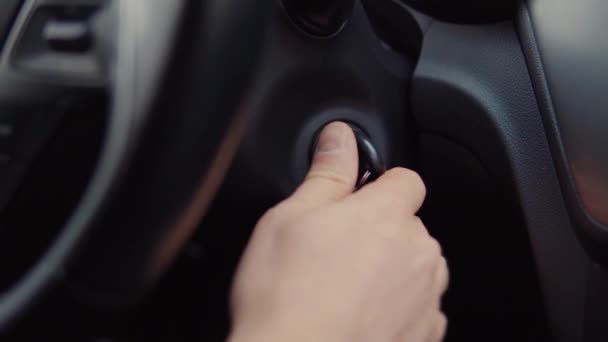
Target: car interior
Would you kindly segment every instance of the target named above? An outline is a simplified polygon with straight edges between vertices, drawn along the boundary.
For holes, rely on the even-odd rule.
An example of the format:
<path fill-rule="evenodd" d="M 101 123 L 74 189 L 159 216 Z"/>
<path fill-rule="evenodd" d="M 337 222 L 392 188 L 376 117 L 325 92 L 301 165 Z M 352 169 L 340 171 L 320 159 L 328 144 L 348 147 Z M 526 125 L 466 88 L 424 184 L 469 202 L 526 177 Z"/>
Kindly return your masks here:
<path fill-rule="evenodd" d="M 428 197 L 419 215 L 442 247 L 450 269 L 450 286 L 442 302 L 449 324 L 445 341 L 541 341 L 574 342 L 608 341 L 608 103 L 608 1 L 595 0 L 1 0 L 0 15 L 0 340 L 129 341 L 151 340 L 224 341 L 230 330 L 229 295 L 235 268 L 257 221 L 266 211 L 290 195 L 306 175 L 318 131 L 331 121 L 341 120 L 354 127 L 359 147 L 361 184 L 372 181 L 386 169 L 399 166 L 418 171 L 427 186 Z"/>

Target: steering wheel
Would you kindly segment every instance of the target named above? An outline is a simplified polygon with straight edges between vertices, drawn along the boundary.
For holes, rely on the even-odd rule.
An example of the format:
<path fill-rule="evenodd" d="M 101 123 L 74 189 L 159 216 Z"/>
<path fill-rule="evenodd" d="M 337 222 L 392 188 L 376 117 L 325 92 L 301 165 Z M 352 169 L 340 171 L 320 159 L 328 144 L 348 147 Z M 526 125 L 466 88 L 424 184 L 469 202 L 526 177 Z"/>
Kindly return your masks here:
<path fill-rule="evenodd" d="M 123 295 L 112 297 L 123 304 L 154 283 L 189 236 L 207 207 L 229 163 L 243 129 L 247 104 L 243 95 L 252 72 L 271 5 L 270 1 L 192 1 L 176 0 L 82 1 L 28 0 L 21 5 L 3 50 L 0 97 L 2 115 L 18 107 L 24 117 L 37 108 L 55 108 L 57 102 L 95 92 L 105 93 L 110 100 L 110 114 L 99 158 L 89 183 L 73 213 L 45 248 L 37 251 L 36 261 L 27 266 L 0 294 L 0 331 L 5 328 L 63 278 L 66 273 L 86 269 L 80 280 L 93 292 L 99 289 Z M 32 236 L 39 227 L 20 227 L 19 237 Z M 19 1 L 10 1 L 2 8 L 13 13 Z M 17 182 L 22 175 L 16 171 L 10 182 Z M 27 151 L 19 151 L 18 159 L 26 160 Z M 23 255 L 17 253 L 9 257 L 14 262 Z M 29 146 L 37 142 L 25 140 L 21 143 Z M 6 241 L 2 243 L 26 242 L 20 240 Z"/>
<path fill-rule="evenodd" d="M 545 316 L 556 341 L 608 340 L 608 330 L 602 319 L 608 300 L 608 183 L 605 82 L 607 78 L 605 29 L 608 2 L 556 0 L 496 0 L 496 7 L 479 0 L 444 1 L 392 0 L 3 0 L 0 6 L 0 314 L 0 333 L 38 307 L 58 304 L 80 314 L 83 307 L 112 312 L 132 307 L 155 285 L 204 220 L 209 229 L 193 239 L 228 242 L 209 247 L 211 254 L 226 248 L 234 239 L 244 241 L 260 214 L 292 192 L 305 175 L 316 135 L 326 123 L 341 119 L 355 128 L 359 145 L 361 182 L 376 178 L 386 167 L 407 166 L 421 173 L 429 188 L 428 200 L 420 215 L 443 246 L 454 277 L 445 305 L 455 328 L 483 331 L 478 321 L 488 319 L 487 330 L 500 331 Z M 474 288 L 480 260 L 487 257 L 496 265 L 481 288 Z M 490 300 L 470 300 L 470 287 L 495 297 Z M 460 316 L 459 296 L 477 310 Z M 524 339 L 504 333 L 505 340 Z"/>

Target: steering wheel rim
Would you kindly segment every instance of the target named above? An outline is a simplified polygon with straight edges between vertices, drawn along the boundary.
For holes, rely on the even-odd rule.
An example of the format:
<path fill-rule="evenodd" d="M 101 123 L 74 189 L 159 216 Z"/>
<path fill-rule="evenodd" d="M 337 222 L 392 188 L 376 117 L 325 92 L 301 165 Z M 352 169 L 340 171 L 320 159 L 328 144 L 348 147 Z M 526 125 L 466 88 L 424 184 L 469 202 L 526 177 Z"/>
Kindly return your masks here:
<path fill-rule="evenodd" d="M 86 255 L 77 266 L 73 257 L 78 254 L 80 258 L 88 243 L 104 228 L 103 217 L 113 214 L 111 206 L 126 190 L 125 179 L 134 160 L 138 158 L 137 154 L 154 135 L 155 126 L 149 123 L 161 113 L 154 108 L 158 103 L 157 97 L 171 71 L 171 62 L 175 60 L 176 40 L 180 34 L 184 34 L 184 17 L 204 14 L 206 22 L 197 26 L 206 28 L 195 43 L 203 41 L 209 58 L 199 62 L 205 66 L 198 69 L 202 73 L 196 77 L 219 76 L 205 68 L 221 65 L 234 68 L 234 72 L 252 72 L 258 44 L 264 31 L 264 13 L 268 13 L 269 1 L 208 1 L 204 5 L 186 1 L 144 0 L 114 1 L 109 0 L 105 10 L 111 17 L 105 29 L 116 28 L 112 35 L 103 31 L 102 43 L 116 47 L 108 67 L 111 85 L 111 107 L 109 123 L 98 165 L 82 199 L 57 238 L 31 269 L 8 290 L 0 295 L 0 332 L 4 330 L 69 273 L 78 273 L 81 265 L 90 260 Z M 235 150 L 243 125 L 244 110 L 235 111 L 240 106 L 246 82 L 227 87 L 236 91 L 232 96 L 233 101 L 224 101 L 214 108 L 205 108 L 205 101 L 199 101 L 203 108 L 200 116 L 222 113 L 222 118 L 217 118 L 221 132 L 218 136 L 229 136 L 227 140 L 214 142 L 206 155 L 200 155 L 199 178 L 188 181 L 200 181 L 200 186 L 192 189 L 190 194 L 181 194 L 183 198 L 189 198 L 183 211 L 175 214 L 175 218 L 184 218 L 179 226 L 168 227 L 164 222 L 160 222 L 156 241 L 148 241 L 150 245 L 161 243 L 158 236 L 164 235 L 171 245 L 160 253 L 157 248 L 142 249 L 139 258 L 155 265 L 153 270 L 148 269 L 146 278 L 135 279 L 134 290 L 116 302 L 124 303 L 133 300 L 133 295 L 151 286 L 175 256 L 204 212 L 229 164 L 230 158 L 214 158 L 220 150 L 223 157 L 229 157 Z M 223 44 L 235 45 L 237 36 L 248 33 L 251 43 L 244 48 L 250 55 L 250 62 L 235 68 L 234 59 L 221 61 Z M 204 81 L 219 92 L 227 89 L 226 83 L 233 80 L 213 78 Z M 88 244 L 93 254 L 98 253 L 99 249 Z M 203 127 L 199 130 L 203 134 L 212 127 Z M 218 94 L 206 94 L 205 100 Z M 177 116 L 181 113 L 163 113 Z"/>

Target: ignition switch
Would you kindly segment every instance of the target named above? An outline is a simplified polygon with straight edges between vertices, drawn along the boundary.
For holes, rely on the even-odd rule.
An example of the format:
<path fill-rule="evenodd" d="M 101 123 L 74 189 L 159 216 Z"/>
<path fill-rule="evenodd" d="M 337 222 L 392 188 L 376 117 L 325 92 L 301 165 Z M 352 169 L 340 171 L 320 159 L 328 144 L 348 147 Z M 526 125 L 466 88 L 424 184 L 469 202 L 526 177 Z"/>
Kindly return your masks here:
<path fill-rule="evenodd" d="M 359 162 L 358 181 L 356 186 L 357 190 L 374 181 L 384 174 L 386 170 L 385 164 L 382 159 L 368 134 L 356 125 L 349 124 L 353 130 L 357 143 Z M 311 160 L 318 142 L 320 132 L 317 132 L 314 142 L 311 150 L 310 156 Z"/>

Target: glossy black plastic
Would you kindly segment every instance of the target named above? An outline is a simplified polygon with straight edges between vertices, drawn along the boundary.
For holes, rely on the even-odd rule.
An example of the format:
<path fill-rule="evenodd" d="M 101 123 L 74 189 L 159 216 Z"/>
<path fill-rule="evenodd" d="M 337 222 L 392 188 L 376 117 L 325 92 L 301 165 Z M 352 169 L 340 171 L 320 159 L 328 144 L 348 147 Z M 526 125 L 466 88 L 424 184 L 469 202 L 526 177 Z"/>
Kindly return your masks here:
<path fill-rule="evenodd" d="M 352 126 L 357 143 L 359 158 L 359 179 L 357 187 L 360 188 L 382 176 L 386 170 L 386 167 L 378 151 L 369 137 L 363 130 L 356 126 Z"/>

